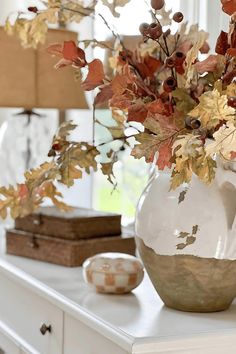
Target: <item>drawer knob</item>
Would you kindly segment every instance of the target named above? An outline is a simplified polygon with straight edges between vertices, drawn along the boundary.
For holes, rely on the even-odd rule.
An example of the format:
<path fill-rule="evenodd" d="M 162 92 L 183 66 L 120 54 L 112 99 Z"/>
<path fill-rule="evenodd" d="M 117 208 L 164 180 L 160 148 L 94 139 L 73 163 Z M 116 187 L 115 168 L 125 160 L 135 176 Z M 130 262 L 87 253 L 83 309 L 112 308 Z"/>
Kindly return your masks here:
<path fill-rule="evenodd" d="M 44 323 L 43 323 L 40 328 L 40 331 L 42 335 L 44 335 L 48 332 L 51 333 L 51 329 L 52 331 L 51 326 L 51 325 L 48 326 Z"/>

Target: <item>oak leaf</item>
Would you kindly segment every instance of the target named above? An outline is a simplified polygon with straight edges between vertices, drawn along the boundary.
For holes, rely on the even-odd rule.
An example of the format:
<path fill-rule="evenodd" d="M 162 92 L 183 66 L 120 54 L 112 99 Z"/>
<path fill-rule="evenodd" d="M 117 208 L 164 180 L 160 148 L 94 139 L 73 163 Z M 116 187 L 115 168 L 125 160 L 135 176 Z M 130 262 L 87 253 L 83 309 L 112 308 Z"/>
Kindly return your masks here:
<path fill-rule="evenodd" d="M 63 58 L 72 62 L 76 64 L 76 66 L 83 67 L 86 65 L 85 53 L 81 48 L 77 47 L 74 41 L 65 41 L 63 46 L 62 51 Z"/>
<path fill-rule="evenodd" d="M 122 95 L 126 89 L 129 82 L 130 82 L 129 78 L 125 75 L 117 74 L 113 79 L 111 83 L 112 90 L 115 95 Z"/>
<path fill-rule="evenodd" d="M 178 111 L 183 113 L 186 115 L 196 106 L 196 102 L 192 99 L 189 93 L 186 89 L 182 88 L 176 88 L 172 93 L 173 98 L 174 98 L 176 103 L 176 107 Z"/>
<path fill-rule="evenodd" d="M 221 0 L 222 6 L 223 11 L 229 15 L 231 16 L 232 15 L 236 12 L 236 0 Z"/>
<path fill-rule="evenodd" d="M 227 103 L 228 99 L 226 95 L 220 95 L 219 91 L 215 89 L 205 93 L 199 97 L 200 103 L 188 114 L 192 117 L 195 117 L 201 121 L 201 126 L 210 128 L 214 127 L 218 125 L 220 121 L 226 121 L 234 119 L 235 111 L 232 107 L 229 107 Z"/>
<path fill-rule="evenodd" d="M 207 33 L 203 31 L 199 31 L 198 33 L 198 37 L 196 41 L 193 45 L 191 49 L 187 53 L 184 65 L 185 73 L 184 78 L 185 76 L 186 82 L 185 87 L 188 88 L 196 73 L 196 69 L 194 65 L 199 53 L 200 49 L 203 45 L 207 39 L 208 35 Z"/>
<path fill-rule="evenodd" d="M 82 86 L 84 90 L 88 91 L 92 90 L 100 85 L 102 85 L 104 82 L 105 76 L 102 62 L 98 59 L 94 59 L 91 63 L 88 64 L 88 74 L 86 78 L 82 83 Z"/>
<path fill-rule="evenodd" d="M 137 102 L 137 103 L 130 105 L 130 107 L 128 109 L 128 122 L 130 121 L 134 121 L 138 122 L 143 123 L 147 117 L 148 111 L 147 106 L 142 102 Z"/>
<path fill-rule="evenodd" d="M 109 8 L 111 12 L 114 17 L 119 17 L 120 15 L 118 11 L 117 13 L 117 7 L 122 7 L 126 5 L 130 0 L 114 0 L 111 2 L 108 0 L 102 0 L 102 3 Z"/>
<path fill-rule="evenodd" d="M 216 53 L 221 55 L 225 55 L 229 47 L 228 40 L 228 33 L 221 31 L 221 32 L 217 39 L 215 50 Z"/>
<path fill-rule="evenodd" d="M 217 153 L 221 154 L 225 159 L 231 159 L 232 153 L 232 152 L 236 152 L 236 128 L 234 124 L 234 123 L 229 121 L 229 122 L 221 127 L 220 127 L 218 131 L 215 132 L 213 136 L 215 141 L 211 143 L 206 146 L 206 151 L 207 155 L 213 156 L 216 152 Z"/>
<path fill-rule="evenodd" d="M 114 93 L 112 89 L 112 87 L 110 83 L 99 87 L 99 91 L 94 100 L 94 105 L 99 107 L 100 106 L 105 105 L 103 104 L 108 104 L 108 101 L 113 97 Z"/>
<path fill-rule="evenodd" d="M 195 65 L 196 68 L 198 73 L 201 74 L 205 73 L 206 72 L 214 72 L 218 63 L 217 56 L 215 55 L 210 55 L 209 57 L 202 61 L 197 62 Z"/>

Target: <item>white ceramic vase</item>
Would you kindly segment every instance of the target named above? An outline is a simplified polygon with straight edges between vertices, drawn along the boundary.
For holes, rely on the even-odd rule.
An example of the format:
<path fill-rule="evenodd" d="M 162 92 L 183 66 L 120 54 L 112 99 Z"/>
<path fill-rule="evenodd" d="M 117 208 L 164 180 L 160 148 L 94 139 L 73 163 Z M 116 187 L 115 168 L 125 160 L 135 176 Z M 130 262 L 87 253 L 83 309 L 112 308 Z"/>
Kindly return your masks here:
<path fill-rule="evenodd" d="M 236 294 L 236 174 L 232 165 L 220 164 L 214 181 L 210 186 L 206 186 L 194 176 L 183 201 L 179 203 L 179 195 L 188 186 L 182 186 L 174 191 L 170 191 L 170 172 L 158 172 L 152 177 L 142 195 L 138 204 L 136 216 L 136 227 L 137 243 L 140 254 L 149 275 L 156 289 L 167 306 L 181 310 L 203 312 L 207 312 L 223 310 L 229 306 Z M 196 237 L 195 242 L 181 249 L 177 249 L 177 245 L 187 241 L 187 232 L 189 237 Z M 192 230 L 194 226 L 198 229 L 196 234 L 192 235 Z"/>

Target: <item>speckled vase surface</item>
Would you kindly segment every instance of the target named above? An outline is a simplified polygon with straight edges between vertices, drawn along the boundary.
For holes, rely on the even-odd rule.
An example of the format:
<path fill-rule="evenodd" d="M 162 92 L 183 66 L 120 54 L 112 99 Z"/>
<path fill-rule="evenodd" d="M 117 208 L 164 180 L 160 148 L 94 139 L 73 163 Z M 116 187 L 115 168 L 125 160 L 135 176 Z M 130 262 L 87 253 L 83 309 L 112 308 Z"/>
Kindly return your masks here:
<path fill-rule="evenodd" d="M 169 191 L 170 175 L 166 173 L 157 173 L 153 176 L 140 199 L 137 209 L 136 218 L 136 236 L 137 247 L 146 269 L 153 284 L 159 295 L 167 306 L 178 310 L 196 312 L 212 312 L 226 310 L 236 296 L 236 187 L 236 173 L 231 169 L 219 168 L 214 182 L 208 187 L 194 177 L 189 187 L 183 186 L 174 191 Z M 179 204 L 180 193 L 186 191 L 184 200 Z"/>

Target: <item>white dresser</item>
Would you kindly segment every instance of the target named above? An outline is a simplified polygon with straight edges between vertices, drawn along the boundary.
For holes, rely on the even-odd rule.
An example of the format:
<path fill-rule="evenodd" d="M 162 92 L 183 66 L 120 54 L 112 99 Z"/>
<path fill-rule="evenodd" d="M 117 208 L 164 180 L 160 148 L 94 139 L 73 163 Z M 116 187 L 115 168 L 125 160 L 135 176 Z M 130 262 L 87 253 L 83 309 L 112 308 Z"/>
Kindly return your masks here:
<path fill-rule="evenodd" d="M 97 294 L 83 282 L 80 268 L 71 269 L 12 256 L 2 255 L 0 259 L 0 354 L 38 353 L 43 354 L 146 354 L 166 353 L 171 354 L 236 354 L 236 303 L 226 312 L 210 314 L 195 314 L 178 312 L 164 307 L 151 285 L 147 277 L 141 285 L 129 295 L 105 295 Z"/>

